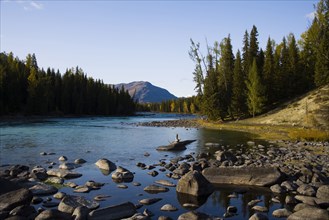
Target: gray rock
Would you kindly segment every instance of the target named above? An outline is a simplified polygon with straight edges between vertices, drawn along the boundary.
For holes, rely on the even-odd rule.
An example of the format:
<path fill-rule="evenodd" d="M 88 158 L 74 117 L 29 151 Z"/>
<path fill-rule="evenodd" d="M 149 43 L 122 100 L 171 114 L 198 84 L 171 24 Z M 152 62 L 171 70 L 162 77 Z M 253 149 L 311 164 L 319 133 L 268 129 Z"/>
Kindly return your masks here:
<path fill-rule="evenodd" d="M 298 211 L 290 215 L 287 219 L 288 220 L 294 220 L 307 219 L 318 220 L 322 220 L 329 219 L 329 215 L 327 211 L 326 210 L 313 207 L 311 208 L 305 208 Z"/>
<path fill-rule="evenodd" d="M 123 189 L 127 189 L 129 187 L 127 185 L 123 184 L 118 184 L 117 187 Z"/>
<path fill-rule="evenodd" d="M 128 203 L 123 203 L 118 205 L 106 207 L 104 208 L 95 210 L 89 213 L 89 219 L 92 220 L 101 220 L 105 219 L 109 220 L 116 219 L 120 219 L 130 217 L 136 213 L 136 209 L 133 203 L 127 202 Z"/>
<path fill-rule="evenodd" d="M 73 191 L 77 193 L 89 193 L 90 192 L 90 188 L 89 187 L 84 185 L 79 185 L 81 186 L 77 186 Z"/>
<path fill-rule="evenodd" d="M 162 211 L 177 211 L 178 209 L 172 205 L 170 204 L 166 204 L 164 205 L 159 209 Z"/>
<path fill-rule="evenodd" d="M 317 197 L 304 196 L 300 195 L 296 195 L 295 198 L 297 200 L 309 205 L 313 206 L 317 205 L 316 200 L 315 202 L 316 198 Z"/>
<path fill-rule="evenodd" d="M 97 201 L 105 201 L 106 199 L 112 197 L 109 195 L 98 195 L 94 197 L 94 200 Z"/>
<path fill-rule="evenodd" d="M 290 181 L 285 181 L 281 183 L 281 187 L 284 189 L 288 192 L 297 190 L 297 188 L 296 184 L 295 184 Z"/>
<path fill-rule="evenodd" d="M 260 213 L 256 213 L 252 215 L 249 219 L 250 220 L 268 220 L 268 217 L 265 215 Z"/>
<path fill-rule="evenodd" d="M 32 218 L 36 217 L 37 212 L 36 211 L 34 207 L 29 205 L 22 205 L 20 206 L 19 206 L 10 211 L 10 213 L 9 214 L 13 216 L 22 216 Z"/>
<path fill-rule="evenodd" d="M 297 188 L 297 192 L 302 195 L 309 196 L 315 196 L 316 194 L 316 192 L 313 187 L 307 184 L 303 184 L 301 185 Z"/>
<path fill-rule="evenodd" d="M 211 167 L 203 170 L 203 174 L 208 181 L 214 184 L 233 184 L 263 186 L 267 186 L 275 184 L 280 178 L 281 174 L 277 168 L 271 167 Z"/>
<path fill-rule="evenodd" d="M 61 161 L 67 161 L 67 157 L 65 156 L 60 156 L 58 160 Z"/>
<path fill-rule="evenodd" d="M 212 217 L 204 213 L 199 212 L 195 211 L 191 211 L 186 213 L 181 214 L 178 218 L 178 220 L 209 220 L 213 219 Z"/>
<path fill-rule="evenodd" d="M 156 181 L 155 182 L 155 183 L 165 186 L 171 187 L 175 187 L 177 185 L 167 180 L 158 180 Z"/>
<path fill-rule="evenodd" d="M 80 167 L 80 165 L 74 163 L 70 163 L 66 162 L 59 165 L 60 170 L 61 169 L 70 170 Z"/>
<path fill-rule="evenodd" d="M 144 217 L 145 216 L 149 216 L 148 217 L 154 216 L 154 213 L 147 209 L 146 208 L 143 212 Z"/>
<path fill-rule="evenodd" d="M 112 171 L 116 169 L 116 165 L 112 162 L 104 158 L 103 158 L 101 159 L 100 159 L 95 163 L 98 168 L 102 170 L 108 171 Z"/>
<path fill-rule="evenodd" d="M 36 220 L 71 220 L 71 215 L 66 213 L 64 213 L 58 210 L 52 209 L 48 209 L 50 210 L 45 210 L 40 213 L 35 219 Z"/>
<path fill-rule="evenodd" d="M 229 151 L 218 151 L 214 154 L 216 155 L 216 159 L 221 162 L 225 161 L 229 161 L 236 162 L 237 160 L 236 156 L 231 152 Z"/>
<path fill-rule="evenodd" d="M 75 208 L 73 212 L 72 217 L 74 217 L 74 220 L 88 220 L 89 210 L 87 207 L 83 206 L 78 206 L 80 207 Z"/>
<path fill-rule="evenodd" d="M 66 182 L 64 185 L 71 188 L 74 188 L 78 186 L 76 183 L 72 182 Z"/>
<path fill-rule="evenodd" d="M 268 212 L 268 208 L 263 206 L 260 206 L 256 205 L 258 206 L 253 206 L 252 209 L 253 210 L 261 212 Z"/>
<path fill-rule="evenodd" d="M 173 220 L 173 219 L 167 216 L 160 216 L 159 215 L 158 220 Z"/>
<path fill-rule="evenodd" d="M 81 158 L 77 159 L 73 162 L 76 164 L 82 164 L 87 162 L 87 161 Z"/>
<path fill-rule="evenodd" d="M 150 205 L 162 200 L 162 198 L 145 198 L 147 199 L 143 199 L 139 201 L 140 204 L 145 205 Z"/>
<path fill-rule="evenodd" d="M 48 176 L 46 172 L 46 169 L 39 167 L 35 167 L 37 168 L 34 168 L 31 170 L 30 177 L 36 179 L 38 179 L 42 181 L 46 179 L 47 179 Z"/>
<path fill-rule="evenodd" d="M 117 168 L 112 175 L 112 179 L 116 182 L 129 182 L 133 181 L 134 176 L 133 173 L 126 169 L 122 167 L 118 166 Z"/>
<path fill-rule="evenodd" d="M 178 182 L 176 189 L 177 192 L 197 196 L 207 196 L 211 194 L 213 192 L 214 188 L 210 182 L 199 172 L 197 171 L 190 171 L 181 178 Z"/>
<path fill-rule="evenodd" d="M 45 181 L 45 183 L 56 184 L 63 184 L 64 180 L 63 178 L 57 177 L 48 177 Z"/>
<path fill-rule="evenodd" d="M 52 170 L 48 170 L 47 173 L 50 176 L 56 176 L 62 178 L 69 179 L 78 178 L 82 176 L 82 174 L 75 172 L 67 170 L 59 169 L 50 169 Z"/>
<path fill-rule="evenodd" d="M 270 187 L 270 188 L 273 193 L 277 193 L 280 194 L 285 192 L 285 191 L 280 185 L 276 184 Z"/>
<path fill-rule="evenodd" d="M 160 186 L 152 184 L 152 185 L 147 186 L 144 188 L 144 192 L 145 191 L 152 194 L 157 193 L 163 192 L 167 192 L 170 190 L 166 187 Z"/>
<path fill-rule="evenodd" d="M 249 206 L 253 206 L 262 201 L 262 200 L 257 199 L 255 200 L 251 200 L 250 203 L 249 201 L 247 205 Z"/>
<path fill-rule="evenodd" d="M 295 198 L 289 195 L 288 194 L 285 198 L 285 204 L 296 204 L 297 202 Z"/>
<path fill-rule="evenodd" d="M 292 214 L 292 212 L 284 208 L 283 209 L 279 209 L 275 210 L 272 212 L 272 216 L 280 218 L 285 217 L 287 217 Z"/>
<path fill-rule="evenodd" d="M 49 195 L 57 193 L 58 189 L 56 187 L 49 185 L 41 183 L 37 184 L 29 188 L 30 192 L 31 191 L 33 195 Z"/>
<path fill-rule="evenodd" d="M 91 210 L 95 209 L 99 207 L 99 203 L 98 203 L 94 201 L 90 201 L 85 198 L 80 196 L 76 196 L 66 195 L 61 201 L 58 207 L 58 210 L 67 213 L 72 214 L 75 208 L 79 207 L 80 206 L 85 206 L 89 209 Z"/>
<path fill-rule="evenodd" d="M 304 203 L 300 203 L 298 204 L 294 207 L 293 212 L 296 212 L 306 208 L 311 208 L 315 207 Z"/>
<path fill-rule="evenodd" d="M 156 171 L 154 170 L 147 173 L 148 174 L 154 177 L 158 175 L 159 173 Z"/>
<path fill-rule="evenodd" d="M 150 220 L 152 219 L 148 216 L 146 216 L 140 213 L 137 213 L 132 216 L 128 218 L 120 219 L 123 220 Z"/>
<path fill-rule="evenodd" d="M 58 192 L 52 196 L 56 199 L 62 200 L 60 199 L 63 199 L 65 197 L 66 193 L 62 192 Z"/>
<path fill-rule="evenodd" d="M 28 204 L 31 202 L 33 195 L 30 190 L 23 188 L 16 190 L 0 195 L 0 210 L 3 211 L 9 211 L 18 206 Z"/>
<path fill-rule="evenodd" d="M 323 199 L 327 201 L 329 201 L 329 185 L 322 185 L 324 186 L 320 186 L 317 191 L 316 196 L 318 198 Z"/>

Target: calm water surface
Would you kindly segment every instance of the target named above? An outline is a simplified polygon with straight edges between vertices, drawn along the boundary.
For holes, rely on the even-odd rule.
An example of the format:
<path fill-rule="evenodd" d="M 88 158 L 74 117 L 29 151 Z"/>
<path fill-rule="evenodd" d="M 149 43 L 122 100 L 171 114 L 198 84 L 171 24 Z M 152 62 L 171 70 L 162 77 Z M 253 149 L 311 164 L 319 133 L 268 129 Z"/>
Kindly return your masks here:
<path fill-rule="evenodd" d="M 135 126 L 135 123 L 159 120 L 171 120 L 186 116 L 161 114 L 163 115 L 148 115 L 136 117 L 116 117 L 112 118 L 102 117 L 45 119 L 47 120 L 33 120 L 26 122 L 0 122 L 0 165 L 13 164 L 22 164 L 31 166 L 38 165 L 48 167 L 50 162 L 58 162 L 58 158 L 62 155 L 68 156 L 68 162 L 72 162 L 79 157 L 88 161 L 83 166 L 74 170 L 83 174 L 81 178 L 72 180 L 78 184 L 83 184 L 89 180 L 106 183 L 102 189 L 93 191 L 87 194 L 80 194 L 90 199 L 99 194 L 104 194 L 112 196 L 99 204 L 103 207 L 129 201 L 136 203 L 143 198 L 159 197 L 164 200 L 149 206 L 145 206 L 137 211 L 142 212 L 146 208 L 155 214 L 154 219 L 161 215 L 169 216 L 175 219 L 182 213 L 188 211 L 182 205 L 193 198 L 187 198 L 176 194 L 175 188 L 171 188 L 168 193 L 150 194 L 143 191 L 144 187 L 159 179 L 167 179 L 175 183 L 178 181 L 168 179 L 162 171 L 156 178 L 147 174 L 148 170 L 142 170 L 136 166 L 137 161 L 149 165 L 158 163 L 161 158 L 168 161 L 172 158 L 192 153 L 213 152 L 217 149 L 209 149 L 204 144 L 208 142 L 219 143 L 223 145 L 229 145 L 233 147 L 237 144 L 244 144 L 250 140 L 255 140 L 257 144 L 265 142 L 255 139 L 256 135 L 239 132 L 198 129 L 152 127 Z M 253 213 L 246 204 L 251 200 L 256 198 L 264 201 L 258 204 L 269 207 L 268 218 L 275 219 L 271 215 L 272 211 L 283 206 L 282 204 L 271 204 L 271 194 L 263 189 L 248 189 L 219 187 L 212 195 L 197 202 L 201 205 L 197 210 L 198 211 L 222 217 L 229 205 L 235 205 L 238 209 L 238 215 L 229 219 L 248 219 Z M 94 164 L 99 158 L 107 158 L 118 165 L 126 168 L 135 173 L 134 182 L 140 182 L 142 186 L 135 186 L 131 183 L 125 183 L 129 189 L 117 189 L 117 183 L 113 182 L 110 175 L 103 175 Z M 158 146 L 167 144 L 175 139 L 177 133 L 182 140 L 189 139 L 196 139 L 197 141 L 189 145 L 186 151 L 179 152 L 159 152 L 154 149 Z M 164 212 L 159 209 L 168 202 L 180 209 L 175 212 Z M 64 187 L 59 190 L 71 194 L 76 194 L 70 188 Z M 54 152 L 54 155 L 41 156 L 40 152 Z M 228 198 L 234 191 L 239 198 Z M 144 156 L 145 151 L 149 153 L 149 157 Z M 162 167 L 157 167 L 156 170 Z"/>

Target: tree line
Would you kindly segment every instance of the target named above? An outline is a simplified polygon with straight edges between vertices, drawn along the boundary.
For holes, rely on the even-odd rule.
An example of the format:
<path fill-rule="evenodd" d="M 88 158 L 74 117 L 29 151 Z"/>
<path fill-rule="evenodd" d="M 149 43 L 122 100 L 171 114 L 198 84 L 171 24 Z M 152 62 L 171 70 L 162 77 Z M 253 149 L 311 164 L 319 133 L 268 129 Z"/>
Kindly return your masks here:
<path fill-rule="evenodd" d="M 160 103 L 152 103 L 144 104 L 144 110 L 156 112 L 175 113 L 194 114 L 199 112 L 200 110 L 198 104 L 196 95 L 191 97 L 185 98 L 181 98 L 170 100 L 163 101 Z"/>
<path fill-rule="evenodd" d="M 13 115 L 17 114 L 34 115 L 129 115 L 134 113 L 135 109 L 135 104 L 129 93 L 122 88 L 116 88 L 112 85 L 105 84 L 100 80 L 95 80 L 84 73 L 82 69 L 78 67 L 69 69 L 62 75 L 58 70 L 48 68 L 46 71 L 38 67 L 37 60 L 35 54 L 28 54 L 25 61 L 15 58 L 12 52 L 8 54 L 4 53 L 0 53 L 0 92 L 1 96 L 0 103 L 0 115 Z"/>
<path fill-rule="evenodd" d="M 254 116 L 272 108 L 279 103 L 308 91 L 316 87 L 320 87 L 329 83 L 329 0 L 320 0 L 316 7 L 315 17 L 310 27 L 302 34 L 298 43 L 293 33 L 283 38 L 281 42 L 277 44 L 274 40 L 269 37 L 267 43 L 265 51 L 259 47 L 257 27 L 254 25 L 249 33 L 246 29 L 243 39 L 243 46 L 242 51 L 238 50 L 235 55 L 233 54 L 230 34 L 219 43 L 217 41 L 211 46 L 207 45 L 206 55 L 203 55 L 200 48 L 200 43 L 196 43 L 191 38 L 191 46 L 189 52 L 190 58 L 195 62 L 195 68 L 193 74 L 196 85 L 195 89 L 197 93 L 197 102 L 199 105 L 202 113 L 212 120 L 224 120 L 242 117 Z"/>

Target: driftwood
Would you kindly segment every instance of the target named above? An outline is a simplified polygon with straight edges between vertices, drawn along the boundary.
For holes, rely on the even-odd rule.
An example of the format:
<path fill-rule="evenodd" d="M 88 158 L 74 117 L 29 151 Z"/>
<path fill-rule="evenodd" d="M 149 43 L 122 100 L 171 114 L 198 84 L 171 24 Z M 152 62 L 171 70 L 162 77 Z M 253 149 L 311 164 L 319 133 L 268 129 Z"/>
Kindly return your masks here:
<path fill-rule="evenodd" d="M 176 141 L 172 142 L 168 145 L 164 146 L 160 146 L 156 148 L 156 150 L 161 151 L 175 151 L 184 150 L 186 149 L 186 145 L 187 145 L 197 140 L 186 140 L 184 141 Z"/>

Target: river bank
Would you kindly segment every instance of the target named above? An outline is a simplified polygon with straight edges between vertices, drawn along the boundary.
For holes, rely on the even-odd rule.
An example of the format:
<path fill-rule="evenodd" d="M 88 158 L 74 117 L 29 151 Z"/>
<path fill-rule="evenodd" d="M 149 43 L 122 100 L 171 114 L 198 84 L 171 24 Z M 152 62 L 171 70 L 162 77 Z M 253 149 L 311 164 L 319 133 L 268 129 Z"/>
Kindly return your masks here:
<path fill-rule="evenodd" d="M 257 137 L 261 139 L 272 140 L 283 140 L 316 141 L 329 141 L 329 131 L 315 128 L 298 127 L 296 126 L 280 125 L 258 124 L 250 122 L 247 123 L 242 121 L 228 122 L 222 123 L 224 122 L 211 122 L 201 119 L 179 119 L 181 120 L 159 121 L 155 121 L 136 124 L 139 126 L 164 127 L 174 127 L 197 128 L 202 128 L 224 130 L 229 130 L 247 132 L 254 133 Z"/>

